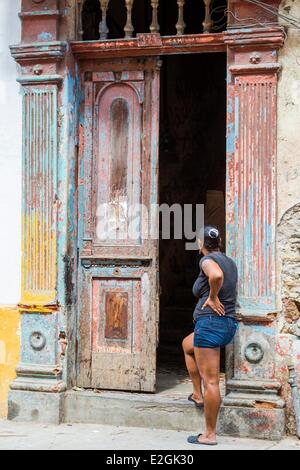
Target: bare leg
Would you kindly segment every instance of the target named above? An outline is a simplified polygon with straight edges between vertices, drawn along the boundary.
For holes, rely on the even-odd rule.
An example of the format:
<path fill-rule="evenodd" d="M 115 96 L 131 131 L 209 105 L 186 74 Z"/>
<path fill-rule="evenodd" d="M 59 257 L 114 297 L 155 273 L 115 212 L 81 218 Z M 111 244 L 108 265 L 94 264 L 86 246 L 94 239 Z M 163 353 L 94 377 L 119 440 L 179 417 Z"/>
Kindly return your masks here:
<path fill-rule="evenodd" d="M 190 377 L 192 381 L 193 387 L 193 398 L 197 403 L 202 404 L 203 402 L 202 386 L 202 382 L 201 378 L 196 362 L 194 352 L 194 333 L 186 337 L 183 341 L 182 345 L 184 353 L 186 365 Z"/>
<path fill-rule="evenodd" d="M 195 356 L 198 368 L 204 384 L 204 406 L 206 425 L 206 431 L 199 439 L 200 442 L 216 442 L 216 426 L 221 403 L 220 386 L 220 349 L 215 349 L 195 348 Z"/>

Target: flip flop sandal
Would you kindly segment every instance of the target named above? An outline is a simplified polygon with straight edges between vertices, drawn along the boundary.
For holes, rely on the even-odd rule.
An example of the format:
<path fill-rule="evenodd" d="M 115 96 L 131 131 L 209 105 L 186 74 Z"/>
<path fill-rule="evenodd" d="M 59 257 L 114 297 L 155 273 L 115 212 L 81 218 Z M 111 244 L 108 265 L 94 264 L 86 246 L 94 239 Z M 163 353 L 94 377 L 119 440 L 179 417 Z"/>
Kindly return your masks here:
<path fill-rule="evenodd" d="M 199 442 L 199 437 L 203 435 L 201 434 L 200 434 L 196 436 L 189 436 L 187 440 L 188 443 L 193 444 L 207 446 L 216 446 L 219 444 L 216 442 Z"/>
<path fill-rule="evenodd" d="M 194 399 L 193 398 L 193 394 L 191 394 L 188 398 L 189 401 L 193 403 L 194 403 L 195 406 L 199 409 L 203 409 L 204 407 L 204 403 L 199 403 Z"/>

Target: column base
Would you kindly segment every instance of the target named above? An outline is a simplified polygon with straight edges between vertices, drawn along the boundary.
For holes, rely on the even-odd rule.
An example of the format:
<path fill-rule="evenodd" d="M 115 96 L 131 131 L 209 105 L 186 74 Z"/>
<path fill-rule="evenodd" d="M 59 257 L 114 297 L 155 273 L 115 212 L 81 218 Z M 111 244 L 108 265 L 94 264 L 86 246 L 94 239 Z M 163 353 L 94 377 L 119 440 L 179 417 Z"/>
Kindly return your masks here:
<path fill-rule="evenodd" d="M 56 366 L 42 365 L 37 365 L 33 364 L 29 365 L 20 364 L 20 366 L 16 369 L 17 377 L 15 381 L 11 385 L 10 390 L 52 393 L 61 393 L 67 390 L 66 384 L 62 381 L 62 370 Z"/>
<path fill-rule="evenodd" d="M 228 394 L 224 399 L 223 403 L 221 425 L 220 433 L 226 435 L 230 435 L 238 437 L 249 437 L 270 440 L 279 440 L 283 438 L 285 434 L 285 403 L 279 395 L 281 384 L 272 380 L 254 380 L 230 380 L 227 384 L 227 390 Z"/>
<path fill-rule="evenodd" d="M 285 402 L 279 395 L 281 387 L 281 383 L 271 380 L 238 380 L 234 379 L 227 382 L 227 394 L 224 400 L 224 406 L 245 407 L 259 409 L 257 408 L 270 409 L 281 409 L 285 408 Z"/>
<path fill-rule="evenodd" d="M 285 409 L 268 409 L 226 406 L 221 408 L 220 418 L 218 428 L 218 434 L 220 435 L 244 438 L 263 439 L 273 441 L 279 441 L 285 437 Z"/>
<path fill-rule="evenodd" d="M 56 425 L 62 423 L 64 414 L 63 409 L 65 393 L 50 393 L 29 391 L 13 390 L 9 393 L 8 406 L 8 420 L 19 422 L 33 422 L 45 424 L 54 424 Z"/>

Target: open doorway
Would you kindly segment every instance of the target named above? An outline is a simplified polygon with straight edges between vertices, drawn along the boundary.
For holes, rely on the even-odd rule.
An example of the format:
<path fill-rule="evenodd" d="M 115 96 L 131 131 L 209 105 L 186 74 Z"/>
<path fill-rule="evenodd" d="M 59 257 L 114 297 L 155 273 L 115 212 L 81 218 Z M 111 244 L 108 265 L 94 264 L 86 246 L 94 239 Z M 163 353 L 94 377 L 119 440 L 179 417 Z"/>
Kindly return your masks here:
<path fill-rule="evenodd" d="M 223 235 L 223 247 L 225 251 L 225 201 L 226 169 L 226 54 L 218 53 L 193 54 L 170 56 L 164 57 L 161 78 L 160 160 L 160 204 L 167 203 L 170 207 L 174 204 L 205 204 L 205 223 L 212 223 L 218 225 Z M 186 240 L 174 240 L 171 235 L 171 240 L 160 240 L 160 340 L 158 352 L 158 389 L 174 388 L 182 383 L 189 385 L 181 345 L 183 338 L 194 330 L 192 316 L 196 301 L 192 293 L 192 286 L 199 273 L 200 255 L 195 251 L 186 251 L 185 246 Z M 225 352 L 222 351 L 222 372 L 225 368 Z"/>

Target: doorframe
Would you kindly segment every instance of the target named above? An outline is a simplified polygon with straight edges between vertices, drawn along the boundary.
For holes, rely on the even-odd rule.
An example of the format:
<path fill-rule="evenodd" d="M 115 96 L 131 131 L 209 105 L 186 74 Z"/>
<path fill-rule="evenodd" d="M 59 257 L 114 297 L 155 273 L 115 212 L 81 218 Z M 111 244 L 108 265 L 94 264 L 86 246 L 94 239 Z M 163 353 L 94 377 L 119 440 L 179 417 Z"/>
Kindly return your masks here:
<path fill-rule="evenodd" d="M 227 139 L 226 172 L 226 251 L 228 255 L 237 260 L 246 254 L 255 257 L 254 247 L 247 247 L 242 235 L 238 238 L 237 223 L 241 223 L 241 214 L 235 214 L 236 201 L 239 205 L 240 195 L 236 188 L 238 174 L 241 178 L 241 169 L 240 162 L 236 162 L 237 166 L 234 171 L 232 165 L 234 157 L 238 157 L 239 141 L 240 136 L 238 123 L 241 116 L 241 111 L 238 107 L 238 83 L 240 77 L 248 79 L 251 84 L 271 77 L 273 85 L 272 92 L 276 102 L 277 77 L 280 67 L 277 63 L 277 51 L 283 45 L 284 37 L 281 28 L 277 27 L 259 29 L 243 33 L 238 30 L 234 30 L 223 33 L 165 37 L 152 33 L 141 34 L 130 40 L 87 42 L 71 42 L 71 49 L 78 62 L 92 62 L 110 59 L 137 57 L 150 57 L 156 55 L 169 55 L 186 53 L 193 54 L 223 52 L 227 52 Z M 266 308 L 257 314 L 257 300 L 261 293 L 253 292 L 251 299 L 246 299 L 242 303 L 240 310 L 240 319 L 249 323 L 257 321 L 264 324 L 277 309 L 277 303 L 274 297 L 275 288 L 267 300 Z M 263 253 L 265 264 L 274 281 L 276 277 L 276 268 L 275 245 L 271 253 Z M 235 366 L 233 362 L 236 352 L 227 356 L 233 359 L 227 361 L 227 377 L 229 381 L 234 375 Z M 274 179 L 275 167 L 272 166 L 267 177 L 272 189 L 271 194 L 275 195 L 275 183 Z M 265 132 L 274 127 L 276 120 L 276 112 L 266 124 Z M 251 95 L 246 85 L 243 95 L 245 100 L 251 101 Z M 250 135 L 254 136 L 256 132 L 262 131 L 248 124 Z M 276 207 L 272 211 L 273 216 L 270 227 L 274 233 L 276 225 L 274 217 Z M 264 206 L 273 205 L 273 201 L 265 194 Z M 272 134 L 273 148 L 276 142 L 276 132 Z M 250 203 L 246 199 L 244 209 L 250 208 Z M 265 290 L 270 289 L 265 279 Z M 252 223 L 249 219 L 248 225 L 250 232 Z M 241 255 L 237 255 L 237 246 L 240 251 Z M 274 152 L 273 165 L 276 165 Z M 251 185 L 255 180 L 249 180 Z M 242 281 L 241 286 L 246 285 Z"/>
<path fill-rule="evenodd" d="M 125 56 L 121 46 L 121 54 L 115 52 L 107 54 L 107 52 L 99 51 L 97 48 L 98 43 L 94 43 L 81 42 L 76 45 L 72 44 L 72 48 L 75 47 L 73 51 L 79 62 L 79 71 L 80 75 L 88 73 L 88 80 L 92 79 L 93 72 L 86 72 L 86 70 L 92 70 L 92 63 L 94 67 L 96 62 L 100 67 L 102 62 L 104 65 L 104 70 L 108 70 L 109 62 L 108 58 L 110 58 L 112 63 L 118 60 L 124 60 L 134 58 L 146 59 L 150 60 L 158 57 L 154 53 L 156 49 L 149 49 L 149 34 L 141 35 L 146 37 L 146 45 L 144 42 L 134 51 L 132 47 L 130 56 Z M 182 55 L 188 51 L 189 54 L 210 53 L 221 52 L 226 53 L 226 48 L 223 33 L 216 35 L 197 35 L 192 37 L 182 36 L 185 40 L 185 45 L 177 47 L 180 42 L 180 38 L 176 37 L 168 38 L 162 38 L 159 36 L 160 40 L 168 39 L 173 41 L 176 45 L 168 46 L 162 49 L 162 55 L 166 56 L 175 55 Z M 156 301 L 158 305 L 157 311 L 158 317 L 156 324 L 157 347 L 158 347 L 159 337 L 158 328 L 160 315 L 159 300 L 157 296 Z M 77 283 L 79 289 L 80 273 L 80 259 L 77 270 Z M 76 358 L 77 368 L 78 373 L 80 369 L 79 356 L 77 353 Z M 79 311 L 80 303 L 78 298 L 76 309 L 77 313 L 77 317 L 79 320 Z M 88 256 L 83 256 L 85 262 L 93 262 Z M 76 373 L 76 381 L 77 385 L 81 375 Z M 210 37 L 212 44 L 209 44 L 208 37 Z M 75 52 L 79 46 L 80 53 Z M 87 48 L 82 53 L 82 47 Z M 79 332 L 79 323 L 77 329 L 77 335 Z M 111 44 L 111 41 L 107 41 L 107 45 Z M 150 36 L 158 36 L 151 34 Z M 78 240 L 78 248 L 79 246 L 79 238 Z M 81 86 L 85 85 L 82 82 Z"/>

